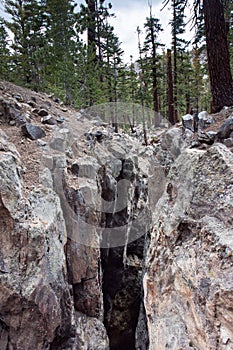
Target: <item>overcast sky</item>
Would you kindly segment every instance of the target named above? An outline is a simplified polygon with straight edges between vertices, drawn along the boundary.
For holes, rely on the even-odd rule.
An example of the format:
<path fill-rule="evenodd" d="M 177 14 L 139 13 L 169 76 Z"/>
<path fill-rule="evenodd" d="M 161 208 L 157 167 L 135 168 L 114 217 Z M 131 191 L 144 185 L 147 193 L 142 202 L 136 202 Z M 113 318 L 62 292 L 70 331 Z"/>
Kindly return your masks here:
<path fill-rule="evenodd" d="M 148 0 L 111 0 L 113 7 L 112 9 L 116 16 L 116 18 L 112 20 L 115 30 L 119 37 L 122 43 L 122 47 L 125 52 L 125 59 L 128 63 L 129 61 L 131 53 L 136 59 L 138 55 L 137 44 L 137 36 L 136 29 L 138 25 L 143 32 L 144 30 L 144 24 L 147 16 L 149 16 L 149 11 Z M 156 18 L 160 19 L 160 23 L 162 24 L 163 32 L 160 32 L 159 37 L 161 43 L 165 44 L 168 49 L 171 45 L 171 29 L 169 23 L 172 17 L 172 13 L 168 5 L 162 12 L 161 10 L 163 7 L 162 0 L 149 0 L 152 5 L 152 13 Z M 187 28 L 187 32 L 184 37 L 189 41 L 193 35 L 190 31 L 190 27 L 188 24 Z M 188 8 L 186 15 L 188 20 L 190 16 L 190 11 Z"/>
<path fill-rule="evenodd" d="M 119 36 L 120 41 L 122 42 L 122 46 L 121 46 L 125 53 L 124 59 L 126 63 L 130 61 L 130 55 L 134 55 L 133 56 L 135 60 L 138 56 L 137 41 L 137 34 L 136 30 L 138 25 L 142 31 L 145 31 L 143 27 L 147 16 L 149 16 L 149 11 L 148 0 L 106 0 L 106 3 L 111 2 L 113 7 L 111 12 L 115 13 L 116 17 L 112 19 L 112 23 L 115 29 L 115 33 Z M 152 5 L 152 13 L 156 18 L 160 19 L 160 23 L 162 24 L 163 32 L 160 33 L 159 38 L 161 42 L 167 46 L 165 47 L 170 47 L 171 43 L 171 34 L 170 36 L 171 29 L 169 23 L 172 17 L 172 13 L 168 5 L 162 12 L 161 9 L 163 7 L 162 0 L 149 0 Z M 187 27 L 187 32 L 185 36 L 186 39 L 191 39 L 192 35 L 189 31 L 189 27 Z M 2 0 L 0 0 L 0 15 L 3 15 L 1 10 L 3 7 Z M 190 16 L 190 10 L 187 10 L 187 18 L 191 17 Z M 85 1 L 83 0 L 77 0 L 77 4 Z M 143 34 L 142 39 L 143 41 Z"/>

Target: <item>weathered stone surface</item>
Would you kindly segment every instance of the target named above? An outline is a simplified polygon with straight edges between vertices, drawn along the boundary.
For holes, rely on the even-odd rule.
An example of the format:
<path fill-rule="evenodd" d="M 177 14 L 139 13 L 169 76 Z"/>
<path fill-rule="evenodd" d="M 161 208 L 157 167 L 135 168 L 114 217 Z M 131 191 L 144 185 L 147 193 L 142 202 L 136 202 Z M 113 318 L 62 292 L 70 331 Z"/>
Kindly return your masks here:
<path fill-rule="evenodd" d="M 208 114 L 209 113 L 205 111 L 201 111 L 198 115 L 198 126 L 200 129 L 204 129 L 210 125 L 210 124 L 214 124 L 215 120 L 214 122 L 214 117 Z"/>
<path fill-rule="evenodd" d="M 50 115 L 49 114 L 45 116 L 41 119 L 42 124 L 43 123 L 44 124 L 53 125 L 57 125 L 57 123 L 55 119 Z"/>
<path fill-rule="evenodd" d="M 49 114 L 47 110 L 45 109 L 41 109 L 38 111 L 38 115 L 42 117 L 48 116 Z"/>
<path fill-rule="evenodd" d="M 79 118 L 72 109 L 68 108 L 65 128 L 46 125 L 47 137 L 43 147 L 22 137 L 19 129 L 2 124 L 5 130 L 9 131 L 9 139 L 0 129 L 0 350 L 122 350 L 163 350 L 167 349 L 232 350 L 233 335 L 232 302 L 233 289 L 232 282 L 233 247 L 232 230 L 232 152 L 225 145 L 214 142 L 213 146 L 197 143 L 208 150 L 187 149 L 198 136 L 190 130 L 177 126 L 167 130 L 155 128 L 149 138 L 154 141 L 147 147 L 142 146 L 143 139 L 142 126 L 138 128 L 139 135 L 132 138 L 121 130 L 116 135 L 111 127 L 95 126 L 84 117 Z M 38 119 L 38 110 L 49 108 L 49 113 L 56 120 L 62 109 L 37 93 L 34 114 L 28 104 L 20 103 L 8 93 L 4 93 L 4 101 L 25 118 Z M 93 136 L 99 129 L 103 136 L 100 143 Z M 25 101 L 30 100 L 21 87 L 18 91 Z M 90 135 L 90 140 L 85 140 L 84 134 Z M 9 140 L 16 142 L 17 148 L 12 145 Z M 90 148 L 85 141 L 92 142 Z"/>
<path fill-rule="evenodd" d="M 207 144 L 212 145 L 216 139 L 217 135 L 217 132 L 209 131 L 210 132 L 205 132 L 199 131 L 198 134 L 198 141 L 202 143 L 206 143 Z"/>
<path fill-rule="evenodd" d="M 221 140 L 229 138 L 231 133 L 232 133 L 233 129 L 233 119 L 232 117 L 228 119 L 227 119 L 221 127 L 219 131 L 218 130 L 218 135 L 217 135 L 220 140 Z"/>
<path fill-rule="evenodd" d="M 183 116 L 182 117 L 182 123 L 185 129 L 187 128 L 188 129 L 192 131 L 194 130 L 194 124 L 193 126 L 194 121 L 193 116 L 191 114 L 187 114 Z"/>
<path fill-rule="evenodd" d="M 45 137 L 46 135 L 43 129 L 42 129 L 38 126 L 30 124 L 31 123 L 25 123 L 21 128 L 22 131 L 25 136 L 33 140 L 36 140 Z"/>
<path fill-rule="evenodd" d="M 91 349 L 100 350 L 109 350 L 109 342 L 106 330 L 101 322 L 97 319 L 92 317 L 88 317 L 84 314 L 78 313 L 76 313 L 76 322 L 80 326 L 76 328 L 77 340 L 77 342 L 80 349 L 87 350 Z"/>
<path fill-rule="evenodd" d="M 153 212 L 153 219 L 155 225 L 146 259 L 146 273 L 144 279 L 145 304 L 149 335 L 149 349 L 196 349 L 200 350 L 209 349 L 231 349 L 233 344 L 232 311 L 233 301 L 232 296 L 233 292 L 232 277 L 232 250 L 233 246 L 232 231 L 233 224 L 232 219 L 233 206 L 232 197 L 232 177 L 233 173 L 232 164 L 233 160 L 232 153 L 224 146 L 218 144 L 207 151 L 191 150 L 185 150 L 173 165 L 167 179 L 167 189 L 156 205 Z"/>

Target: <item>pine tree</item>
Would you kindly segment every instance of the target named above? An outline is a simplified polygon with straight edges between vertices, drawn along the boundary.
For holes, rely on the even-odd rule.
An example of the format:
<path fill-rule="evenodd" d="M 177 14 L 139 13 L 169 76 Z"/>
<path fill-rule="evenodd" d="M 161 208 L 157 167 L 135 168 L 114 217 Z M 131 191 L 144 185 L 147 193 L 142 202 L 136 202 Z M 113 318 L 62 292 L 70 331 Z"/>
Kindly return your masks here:
<path fill-rule="evenodd" d="M 0 69 L 0 78 L 5 80 L 9 79 L 9 66 L 10 52 L 8 46 L 8 35 L 5 27 L 3 18 L 0 17 L 0 62 L 1 60 Z"/>
<path fill-rule="evenodd" d="M 38 90 L 39 80 L 40 61 L 38 53 L 43 46 L 43 42 L 41 29 L 43 25 L 43 7 L 38 1 L 34 0 L 31 1 L 27 0 L 5 0 L 5 10 L 7 14 L 11 16 L 11 20 L 6 21 L 6 25 L 13 35 L 13 43 L 11 49 L 13 50 L 12 59 L 14 65 L 15 77 L 16 82 L 20 83 Z"/>
<path fill-rule="evenodd" d="M 74 65 L 76 50 L 77 36 L 74 30 L 74 28 L 76 17 L 74 13 L 75 5 L 72 0 L 46 0 L 46 48 L 48 59 L 47 70 L 48 80 L 50 85 L 58 94 L 62 94 L 66 104 L 71 104 L 73 99 L 72 92 L 72 87 L 74 80 Z"/>
<path fill-rule="evenodd" d="M 152 79 L 153 101 L 153 108 L 155 112 L 159 112 L 158 86 L 157 79 L 157 47 L 162 46 L 158 41 L 158 35 L 160 31 L 162 31 L 161 25 L 159 23 L 159 19 L 156 18 L 152 16 L 152 8 L 150 5 L 150 16 L 146 18 L 146 23 L 145 21 L 144 27 L 146 30 L 146 35 L 144 45 L 144 49 L 149 55 L 149 67 L 151 71 Z"/>

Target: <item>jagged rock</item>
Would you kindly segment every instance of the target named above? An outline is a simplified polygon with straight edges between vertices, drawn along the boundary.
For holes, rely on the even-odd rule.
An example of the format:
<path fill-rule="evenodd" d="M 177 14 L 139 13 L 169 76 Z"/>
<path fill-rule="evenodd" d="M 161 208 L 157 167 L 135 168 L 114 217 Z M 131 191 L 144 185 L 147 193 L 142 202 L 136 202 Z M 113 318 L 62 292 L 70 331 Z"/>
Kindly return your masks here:
<path fill-rule="evenodd" d="M 214 117 L 208 114 L 208 112 L 204 111 L 203 111 L 198 114 L 198 126 L 200 129 L 204 129 L 210 125 L 210 124 L 214 124 L 215 122 Z"/>
<path fill-rule="evenodd" d="M 58 116 L 57 119 L 56 118 L 57 123 L 61 124 L 64 123 L 65 120 L 66 119 L 61 116 Z"/>
<path fill-rule="evenodd" d="M 230 148 L 233 147 L 233 138 L 228 138 L 224 140 L 224 144 L 228 147 Z"/>
<path fill-rule="evenodd" d="M 38 141 L 37 141 L 39 146 L 43 147 L 47 145 L 47 143 L 43 140 L 38 139 Z"/>
<path fill-rule="evenodd" d="M 95 349 L 96 350 L 109 350 L 109 342 L 105 327 L 103 325 L 98 319 L 92 317 L 88 317 L 84 314 L 78 313 L 76 313 L 76 323 L 81 326 L 76 328 L 77 339 L 78 337 L 77 346 L 78 346 L 83 350 Z"/>
<path fill-rule="evenodd" d="M 92 139 L 92 135 L 89 133 L 84 133 L 84 135 L 87 141 L 91 141 Z"/>
<path fill-rule="evenodd" d="M 0 120 L 2 120 L 4 122 L 8 122 L 11 120 L 15 120 L 19 117 L 20 113 L 20 106 L 16 103 L 13 101 L 4 100 L 2 97 L 0 100 Z"/>
<path fill-rule="evenodd" d="M 16 100 L 20 102 L 24 102 L 24 100 L 20 94 L 16 94 L 18 95 L 13 95 L 13 96 Z"/>
<path fill-rule="evenodd" d="M 47 115 L 45 116 L 41 119 L 41 122 L 44 124 L 53 125 L 57 125 L 57 123 L 55 119 L 50 115 Z"/>
<path fill-rule="evenodd" d="M 232 311 L 233 304 L 232 299 L 233 290 L 232 277 L 232 251 L 233 247 L 232 230 L 232 198 L 233 154 L 225 147 L 219 143 L 205 151 L 186 149 L 175 162 L 167 178 L 167 189 L 154 208 L 153 215 L 155 225 L 146 259 L 146 274 L 144 278 L 145 294 L 144 303 L 146 310 L 149 339 L 149 350 L 160 349 L 172 349 L 176 348 L 191 349 L 230 349 L 233 345 Z"/>
<path fill-rule="evenodd" d="M 37 113 L 39 116 L 44 117 L 49 115 L 48 111 L 45 109 L 40 109 Z M 35 111 L 34 112 L 35 114 Z"/>
<path fill-rule="evenodd" d="M 217 132 L 212 131 L 206 132 L 199 131 L 198 134 L 198 141 L 201 143 L 205 143 L 211 145 L 213 144 L 216 139 L 217 135 Z"/>
<path fill-rule="evenodd" d="M 25 136 L 33 140 L 36 140 L 45 137 L 46 135 L 44 131 L 44 130 L 39 127 L 35 125 L 29 124 L 31 123 L 25 123 L 21 128 L 22 131 Z"/>
<path fill-rule="evenodd" d="M 233 118 L 228 118 L 230 119 L 227 119 L 221 127 L 220 130 L 219 130 L 217 135 L 220 140 L 226 139 L 229 138 L 231 133 L 232 133 L 233 129 Z"/>
<path fill-rule="evenodd" d="M 93 133 L 93 136 L 98 140 L 96 141 L 100 141 L 102 139 L 103 135 L 102 131 L 98 130 L 97 131 Z"/>
<path fill-rule="evenodd" d="M 78 119 L 73 110 L 69 108 L 66 128 L 50 127 L 45 147 L 39 147 L 37 142 L 21 141 L 20 132 L 5 125 L 10 138 L 0 131 L 0 350 L 100 350 L 139 349 L 143 350 L 212 349 L 231 350 L 233 344 L 232 311 L 233 280 L 232 271 L 233 244 L 232 235 L 232 153 L 224 144 L 202 145 L 209 150 L 187 149 L 196 136 L 191 130 L 177 127 L 166 130 L 153 130 L 153 135 L 157 136 L 156 143 L 147 147 L 120 130 L 117 135 L 111 132 L 111 128 L 94 127 L 87 118 Z M 89 149 L 84 140 L 84 132 L 89 130 L 92 134 L 98 130 L 104 135 L 100 142 L 90 139 L 94 146 Z M 27 104 L 17 104 L 19 113 L 24 115 L 32 110 Z M 14 106 L 13 93 L 4 94 L 4 101 Z M 38 106 L 44 106 L 44 99 L 37 93 Z M 50 115 L 57 115 L 58 105 L 55 110 L 52 103 Z M 9 139 L 15 140 L 19 152 L 9 143 Z"/>
<path fill-rule="evenodd" d="M 191 114 L 187 114 L 187 115 L 182 116 L 182 123 L 184 128 L 186 129 L 186 128 L 192 131 L 194 130 L 193 121 L 193 116 Z"/>
<path fill-rule="evenodd" d="M 181 153 L 182 149 L 184 148 L 186 144 L 182 136 L 182 131 L 179 129 L 174 127 L 170 129 L 163 134 L 161 138 L 161 148 L 164 150 L 168 151 L 168 152 L 174 159 L 178 157 Z"/>

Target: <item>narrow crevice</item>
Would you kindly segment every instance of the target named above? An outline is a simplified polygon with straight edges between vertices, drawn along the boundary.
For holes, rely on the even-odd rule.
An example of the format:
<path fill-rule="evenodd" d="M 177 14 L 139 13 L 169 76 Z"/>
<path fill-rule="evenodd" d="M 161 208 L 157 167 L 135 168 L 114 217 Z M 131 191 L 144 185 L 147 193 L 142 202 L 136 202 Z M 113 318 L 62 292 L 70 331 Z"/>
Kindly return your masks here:
<path fill-rule="evenodd" d="M 130 230 L 126 230 L 125 241 L 125 246 L 105 248 L 101 250 L 101 256 L 103 276 L 102 286 L 104 305 L 104 324 L 108 334 L 110 346 L 110 350 L 136 350 L 136 334 L 139 318 L 142 299 L 142 264 L 144 252 L 145 238 L 145 233 L 138 239 L 128 243 L 129 236 L 133 234 Z M 122 161 L 122 170 L 116 181 L 117 183 L 123 179 L 129 181 L 134 187 L 131 197 L 128 201 L 126 207 L 117 212 L 103 214 L 102 219 L 103 226 L 109 228 L 127 225 L 132 218 L 130 217 L 136 209 L 139 198 L 146 195 L 141 189 L 140 182 L 137 172 L 135 172 L 135 166 L 131 160 Z M 116 189 L 106 174 L 102 179 L 102 198 L 111 201 L 116 200 L 117 196 Z"/>

